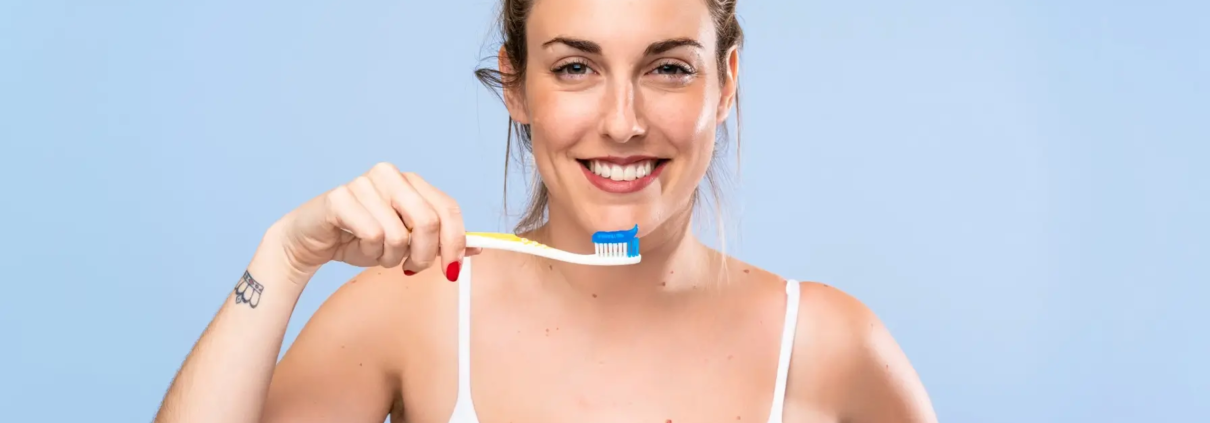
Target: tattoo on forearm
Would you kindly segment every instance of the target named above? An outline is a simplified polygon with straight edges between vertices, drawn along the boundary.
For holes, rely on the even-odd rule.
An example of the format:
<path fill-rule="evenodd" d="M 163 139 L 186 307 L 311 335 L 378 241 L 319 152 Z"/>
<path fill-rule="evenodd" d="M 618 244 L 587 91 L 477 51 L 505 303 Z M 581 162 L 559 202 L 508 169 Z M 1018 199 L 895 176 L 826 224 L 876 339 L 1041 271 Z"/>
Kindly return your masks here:
<path fill-rule="evenodd" d="M 253 278 L 248 271 L 245 271 L 235 289 L 235 304 L 247 303 L 252 308 L 256 308 L 263 292 L 264 286 Z"/>

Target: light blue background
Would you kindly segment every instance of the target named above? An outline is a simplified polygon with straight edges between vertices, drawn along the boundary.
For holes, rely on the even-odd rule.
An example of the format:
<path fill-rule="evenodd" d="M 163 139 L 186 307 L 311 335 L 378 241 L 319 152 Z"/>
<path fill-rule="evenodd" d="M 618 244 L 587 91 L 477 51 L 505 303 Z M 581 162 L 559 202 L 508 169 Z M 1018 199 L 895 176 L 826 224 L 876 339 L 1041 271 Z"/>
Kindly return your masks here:
<path fill-rule="evenodd" d="M 744 0 L 740 7 L 749 40 L 742 60 L 743 174 L 729 199 L 741 236 L 730 232 L 729 251 L 787 277 L 825 281 L 859 297 L 885 320 L 918 369 L 944 422 L 1188 422 L 1210 415 L 1207 266 L 1210 262 L 1210 35 L 1207 2 L 987 1 L 958 0 L 809 2 Z M 265 227 L 294 206 L 384 160 L 419 173 L 463 203 L 471 229 L 507 229 L 501 205 L 505 112 L 470 72 L 491 50 L 493 1 L 213 1 L 209 2 L 8 0 L 0 3 L 0 212 L 5 226 L 0 245 L 0 420 L 11 422 L 86 420 L 104 422 L 149 421 L 179 364 L 240 274 Z M 323 299 L 356 269 L 335 265 L 325 268 L 301 299 L 288 333 L 287 344 Z"/>

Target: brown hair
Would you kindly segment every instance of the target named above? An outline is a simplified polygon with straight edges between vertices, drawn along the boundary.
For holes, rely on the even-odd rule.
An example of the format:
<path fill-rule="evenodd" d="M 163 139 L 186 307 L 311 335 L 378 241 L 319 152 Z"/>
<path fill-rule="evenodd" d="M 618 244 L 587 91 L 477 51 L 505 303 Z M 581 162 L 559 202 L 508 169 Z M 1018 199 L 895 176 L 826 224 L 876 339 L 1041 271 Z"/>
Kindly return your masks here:
<path fill-rule="evenodd" d="M 476 77 L 485 85 L 503 99 L 503 90 L 517 87 L 524 82 L 527 55 L 526 40 L 526 22 L 535 0 L 502 0 L 498 23 L 502 47 L 514 72 L 505 73 L 497 69 L 481 68 L 475 70 Z M 717 47 L 716 55 L 720 80 L 725 82 L 728 54 L 732 47 L 741 48 L 743 41 L 743 32 L 736 15 L 736 0 L 701 0 L 706 2 L 716 29 Z M 534 195 L 530 197 L 524 214 L 514 229 L 517 234 L 535 229 L 544 223 L 550 194 L 536 172 L 532 182 Z M 506 211 L 507 205 L 508 166 L 513 153 L 512 140 L 514 133 L 526 152 L 532 152 L 531 127 L 527 124 L 520 124 L 509 117 L 506 144 L 504 190 Z M 706 174 L 706 180 L 717 208 L 720 195 L 718 185 L 719 176 L 712 160 L 712 164 Z M 727 138 L 727 129 L 724 123 L 721 135 L 716 137 L 715 158 L 723 151 Z M 739 112 L 739 96 L 738 87 L 735 95 L 737 130 L 737 160 L 738 164 Z M 695 190 L 693 201 L 695 205 L 699 200 L 699 193 Z"/>

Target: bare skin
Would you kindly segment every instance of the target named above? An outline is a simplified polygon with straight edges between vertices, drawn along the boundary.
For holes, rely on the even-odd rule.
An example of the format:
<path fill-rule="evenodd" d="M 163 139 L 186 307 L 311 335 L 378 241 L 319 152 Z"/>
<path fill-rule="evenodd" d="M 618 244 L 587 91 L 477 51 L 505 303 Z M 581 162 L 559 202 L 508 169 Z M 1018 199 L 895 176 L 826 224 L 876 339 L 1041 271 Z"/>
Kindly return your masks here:
<path fill-rule="evenodd" d="M 739 70 L 737 46 L 719 46 L 708 8 L 701 0 L 538 0 L 526 23 L 527 68 L 523 84 L 505 89 L 505 103 L 513 120 L 533 128 L 532 157 L 550 195 L 545 225 L 523 236 L 572 252 L 592 252 L 591 232 L 639 227 L 643 259 L 638 265 L 610 267 L 576 266 L 518 254 L 466 249 L 459 204 L 418 176 L 384 163 L 291 211 L 267 231 L 248 269 L 181 367 L 156 417 L 156 423 L 371 422 L 446 423 L 457 395 L 457 282 L 460 264 L 473 267 L 471 363 L 472 398 L 482 422 L 671 422 L 766 421 L 771 408 L 786 301 L 786 279 L 709 249 L 689 233 L 692 199 L 712 161 L 716 131 L 734 105 Z M 933 422 L 937 420 L 921 382 L 897 344 L 871 311 L 848 295 L 822 284 L 804 283 L 786 396 L 785 422 Z M 310 320 L 280 363 L 275 363 L 294 304 L 315 272 L 331 260 L 368 268 L 332 295 Z M 648 184 L 625 193 L 604 188 L 591 170 L 601 163 L 624 166 L 636 156 L 661 165 Z M 515 71 L 502 48 L 500 70 Z"/>
<path fill-rule="evenodd" d="M 670 272 L 666 278 L 632 282 L 645 290 L 601 289 L 593 292 L 557 282 L 558 264 L 490 251 L 475 257 L 472 321 L 472 392 L 477 412 L 482 422 L 627 421 L 672 422 L 766 421 L 770 412 L 785 303 L 785 279 L 732 259 L 729 282 L 678 277 Z M 277 368 L 265 409 L 264 422 L 380 422 L 388 409 L 394 422 L 446 423 L 457 395 L 457 286 L 433 270 L 406 278 L 398 269 L 371 268 L 339 289 L 313 317 Z M 875 316 L 857 301 L 833 287 L 804 282 L 784 417 L 785 422 L 935 422 L 927 396 L 907 359 Z"/>

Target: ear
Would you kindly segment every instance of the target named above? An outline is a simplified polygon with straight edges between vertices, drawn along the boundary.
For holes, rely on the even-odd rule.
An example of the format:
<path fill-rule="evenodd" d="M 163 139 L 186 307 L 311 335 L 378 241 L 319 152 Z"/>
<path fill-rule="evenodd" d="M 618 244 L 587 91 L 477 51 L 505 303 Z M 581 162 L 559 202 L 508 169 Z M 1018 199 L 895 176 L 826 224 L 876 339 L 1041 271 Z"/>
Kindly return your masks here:
<path fill-rule="evenodd" d="M 717 124 L 722 125 L 727 118 L 737 96 L 738 85 L 739 59 L 739 51 L 738 46 L 732 46 L 727 53 L 727 58 L 725 68 L 719 70 L 726 73 L 723 79 L 722 94 L 720 97 L 718 108 L 716 115 Z"/>
<path fill-rule="evenodd" d="M 522 124 L 530 124 L 529 116 L 523 93 L 523 83 L 519 83 L 512 85 L 505 84 L 502 88 L 502 92 L 505 105 L 513 121 Z M 511 75 L 515 72 L 505 48 L 501 46 L 498 53 L 498 68 L 502 75 Z"/>

